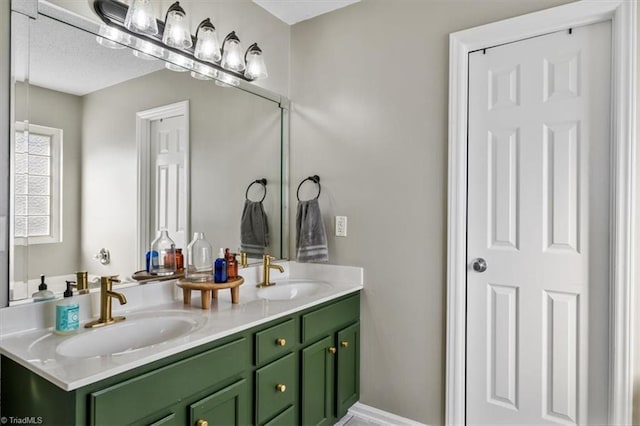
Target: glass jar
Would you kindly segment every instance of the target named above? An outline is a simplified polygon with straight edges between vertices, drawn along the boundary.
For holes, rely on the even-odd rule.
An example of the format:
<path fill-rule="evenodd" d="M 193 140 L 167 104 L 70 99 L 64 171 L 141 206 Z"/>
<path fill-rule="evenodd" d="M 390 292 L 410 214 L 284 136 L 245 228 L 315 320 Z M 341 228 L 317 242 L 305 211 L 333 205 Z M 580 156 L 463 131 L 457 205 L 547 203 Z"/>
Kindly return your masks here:
<path fill-rule="evenodd" d="M 213 266 L 213 262 L 212 245 L 206 240 L 204 232 L 194 232 L 193 239 L 187 247 L 186 254 L 186 264 L 185 277 L 188 281 L 197 282 L 204 282 L 212 280 Z"/>
<path fill-rule="evenodd" d="M 175 247 L 174 241 L 170 238 L 166 229 L 158 231 L 158 237 L 152 242 L 150 251 L 151 257 L 149 272 L 151 275 L 166 276 L 173 275 L 176 270 Z"/>

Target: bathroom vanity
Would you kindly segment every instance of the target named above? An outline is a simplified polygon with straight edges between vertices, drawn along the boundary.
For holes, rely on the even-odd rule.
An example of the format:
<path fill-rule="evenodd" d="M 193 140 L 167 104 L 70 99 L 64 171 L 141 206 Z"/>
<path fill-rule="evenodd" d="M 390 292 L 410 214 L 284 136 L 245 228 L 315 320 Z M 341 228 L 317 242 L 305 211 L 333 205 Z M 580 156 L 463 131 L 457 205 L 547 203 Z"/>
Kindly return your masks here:
<path fill-rule="evenodd" d="M 285 272 L 271 292 L 256 289 L 254 277 L 245 277 L 240 304 L 231 305 L 229 296 L 221 294 L 211 310 L 200 310 L 200 301 L 195 298 L 189 306 L 184 306 L 173 283 L 160 283 L 123 289 L 133 304 L 150 299 L 151 288 L 162 295 L 153 297 L 159 304 L 127 311 L 123 305 L 118 313 L 129 316 L 123 323 L 104 327 L 100 330 L 82 330 L 74 336 L 54 336 L 49 328 L 6 333 L 0 341 L 2 357 L 2 414 L 7 417 L 34 417 L 42 419 L 43 424 L 88 425 L 160 424 L 191 425 L 258 425 L 333 424 L 359 399 L 359 318 L 362 269 L 322 265 L 299 265 L 292 262 L 285 264 Z M 170 337 L 172 332 L 171 317 L 188 318 L 193 327 L 168 340 L 129 349 L 115 348 L 112 353 L 91 336 L 102 332 L 102 337 L 120 334 L 125 342 L 129 331 L 122 327 L 127 323 L 147 327 L 146 322 L 165 322 Z M 287 286 L 305 288 L 299 297 L 294 290 L 285 296 Z M 74 354 L 74 340 L 81 342 Z"/>

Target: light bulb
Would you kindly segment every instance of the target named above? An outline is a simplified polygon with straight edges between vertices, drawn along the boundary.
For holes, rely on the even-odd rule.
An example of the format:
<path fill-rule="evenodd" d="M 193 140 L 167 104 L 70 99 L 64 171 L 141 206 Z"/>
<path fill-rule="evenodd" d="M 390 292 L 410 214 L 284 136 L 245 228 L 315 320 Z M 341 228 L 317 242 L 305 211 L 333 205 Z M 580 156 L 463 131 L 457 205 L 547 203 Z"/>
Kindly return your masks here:
<path fill-rule="evenodd" d="M 238 38 L 233 30 L 230 34 L 225 37 L 222 48 L 222 53 L 221 66 L 225 69 L 237 72 L 242 72 L 245 68 L 244 58 L 239 38 Z"/>
<path fill-rule="evenodd" d="M 193 69 L 190 74 L 194 78 L 201 80 L 212 80 L 218 76 L 218 72 L 213 68 L 199 63 L 195 63 Z"/>
<path fill-rule="evenodd" d="M 199 24 L 196 34 L 196 43 L 194 55 L 198 59 L 212 63 L 217 63 L 221 60 L 220 47 L 215 28 L 211 23 L 209 17 Z"/>
<path fill-rule="evenodd" d="M 246 68 L 244 74 L 247 78 L 251 80 L 255 80 L 265 78 L 268 76 L 261 49 L 260 49 L 256 43 L 255 43 L 248 48 L 246 55 Z"/>
<path fill-rule="evenodd" d="M 141 59 L 150 60 L 154 60 L 164 57 L 164 49 L 154 44 L 144 40 L 137 39 L 134 45 L 135 50 L 132 50 L 133 55 Z"/>
<path fill-rule="evenodd" d="M 169 9 L 166 15 L 166 19 L 162 41 L 165 45 L 185 50 L 192 46 L 192 42 L 185 11 L 180 7 L 179 2 L 175 2 Z"/>
<path fill-rule="evenodd" d="M 127 34 L 122 32 L 115 28 L 104 25 L 100 25 L 99 34 L 96 38 L 96 41 L 103 46 L 108 48 L 117 49 L 121 49 L 126 47 L 131 41 L 131 37 Z"/>
<path fill-rule="evenodd" d="M 193 60 L 181 55 L 173 53 L 169 53 L 168 60 L 169 61 L 165 63 L 165 67 L 170 70 L 178 72 L 185 72 L 194 67 L 194 62 Z"/>
<path fill-rule="evenodd" d="M 125 19 L 125 27 L 131 31 L 143 34 L 153 35 L 158 34 L 158 28 L 153 7 L 151 0 L 133 0 L 133 1 L 127 12 Z"/>
<path fill-rule="evenodd" d="M 219 86 L 224 87 L 235 87 L 239 85 L 240 84 L 240 80 L 239 79 L 228 74 L 227 73 L 219 72 L 215 83 Z"/>

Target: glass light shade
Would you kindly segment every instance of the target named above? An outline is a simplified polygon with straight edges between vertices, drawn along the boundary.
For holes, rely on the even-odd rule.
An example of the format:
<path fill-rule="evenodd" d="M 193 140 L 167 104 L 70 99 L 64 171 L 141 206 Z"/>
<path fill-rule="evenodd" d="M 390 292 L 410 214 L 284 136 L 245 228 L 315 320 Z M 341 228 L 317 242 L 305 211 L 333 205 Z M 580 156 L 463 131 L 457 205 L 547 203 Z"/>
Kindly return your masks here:
<path fill-rule="evenodd" d="M 151 243 L 150 252 L 149 272 L 153 275 L 164 276 L 168 276 L 174 274 L 176 270 L 175 251 L 175 242 L 170 238 L 166 229 L 163 229 L 158 232 L 157 238 Z"/>
<path fill-rule="evenodd" d="M 218 41 L 217 34 L 215 29 L 208 19 L 201 23 L 196 34 L 197 37 L 194 55 L 198 59 L 212 63 L 216 63 L 221 60 L 220 45 Z"/>
<path fill-rule="evenodd" d="M 223 43 L 221 65 L 225 69 L 237 72 L 242 72 L 245 68 L 244 57 L 240 41 L 233 31 L 225 39 Z"/>
<path fill-rule="evenodd" d="M 231 75 L 221 72 L 219 72 L 215 83 L 219 86 L 224 87 L 235 87 L 239 85 L 241 81 L 237 78 Z"/>
<path fill-rule="evenodd" d="M 165 67 L 170 70 L 178 72 L 184 72 L 189 70 L 194 67 L 194 62 L 193 60 L 181 55 L 173 53 L 169 53 L 168 62 L 165 63 Z"/>
<path fill-rule="evenodd" d="M 212 80 L 218 76 L 217 70 L 203 64 L 195 63 L 193 69 L 194 70 L 190 72 L 192 77 L 200 80 Z"/>
<path fill-rule="evenodd" d="M 158 28 L 155 16 L 155 12 L 151 0 L 133 0 L 133 1 L 127 12 L 125 19 L 125 27 L 131 31 L 143 34 L 153 35 L 158 34 Z"/>
<path fill-rule="evenodd" d="M 163 36 L 162 40 L 165 45 L 176 48 L 183 49 L 189 49 L 192 45 L 192 41 L 187 19 L 184 10 L 180 7 L 178 2 L 175 2 L 169 9 L 167 13 Z"/>
<path fill-rule="evenodd" d="M 246 68 L 244 74 L 248 79 L 255 80 L 265 78 L 268 76 L 262 52 L 255 44 L 254 50 L 250 47 L 246 55 Z"/>
<path fill-rule="evenodd" d="M 132 54 L 137 57 L 141 59 L 150 60 L 155 60 L 159 58 L 163 58 L 165 53 L 164 49 L 154 44 L 144 40 L 137 39 L 134 45 L 135 50 L 132 50 Z"/>
<path fill-rule="evenodd" d="M 207 241 L 203 232 L 194 232 L 193 239 L 187 247 L 186 256 L 186 263 L 185 277 L 188 281 L 197 282 L 211 281 L 213 272 L 213 256 L 212 245 Z"/>
<path fill-rule="evenodd" d="M 98 36 L 96 36 L 96 41 L 103 46 L 108 48 L 117 49 L 121 49 L 126 47 L 131 41 L 131 37 L 127 34 L 122 32 L 115 28 L 110 27 L 105 25 L 101 25 Z"/>

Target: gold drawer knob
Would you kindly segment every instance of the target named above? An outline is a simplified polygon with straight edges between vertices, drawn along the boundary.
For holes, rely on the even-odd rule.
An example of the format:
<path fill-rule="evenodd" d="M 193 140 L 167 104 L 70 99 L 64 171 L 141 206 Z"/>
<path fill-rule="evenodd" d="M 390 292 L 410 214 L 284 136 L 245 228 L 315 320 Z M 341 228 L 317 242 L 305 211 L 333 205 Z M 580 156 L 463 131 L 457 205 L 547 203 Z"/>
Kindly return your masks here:
<path fill-rule="evenodd" d="M 279 346 L 284 347 L 286 344 L 286 339 L 282 338 L 278 338 L 276 341 L 276 345 Z"/>
<path fill-rule="evenodd" d="M 208 426 L 208 421 L 206 420 L 200 419 L 196 421 L 196 426 Z"/>
<path fill-rule="evenodd" d="M 341 347 L 346 348 L 347 348 L 349 344 L 348 341 L 342 341 L 341 343 Z"/>
<path fill-rule="evenodd" d="M 284 393 L 286 390 L 286 385 L 284 384 L 277 384 L 276 386 L 276 390 L 281 393 Z"/>
<path fill-rule="evenodd" d="M 332 354 L 335 354 L 336 352 L 336 348 L 332 346 L 333 347 L 329 347 L 328 351 Z"/>

